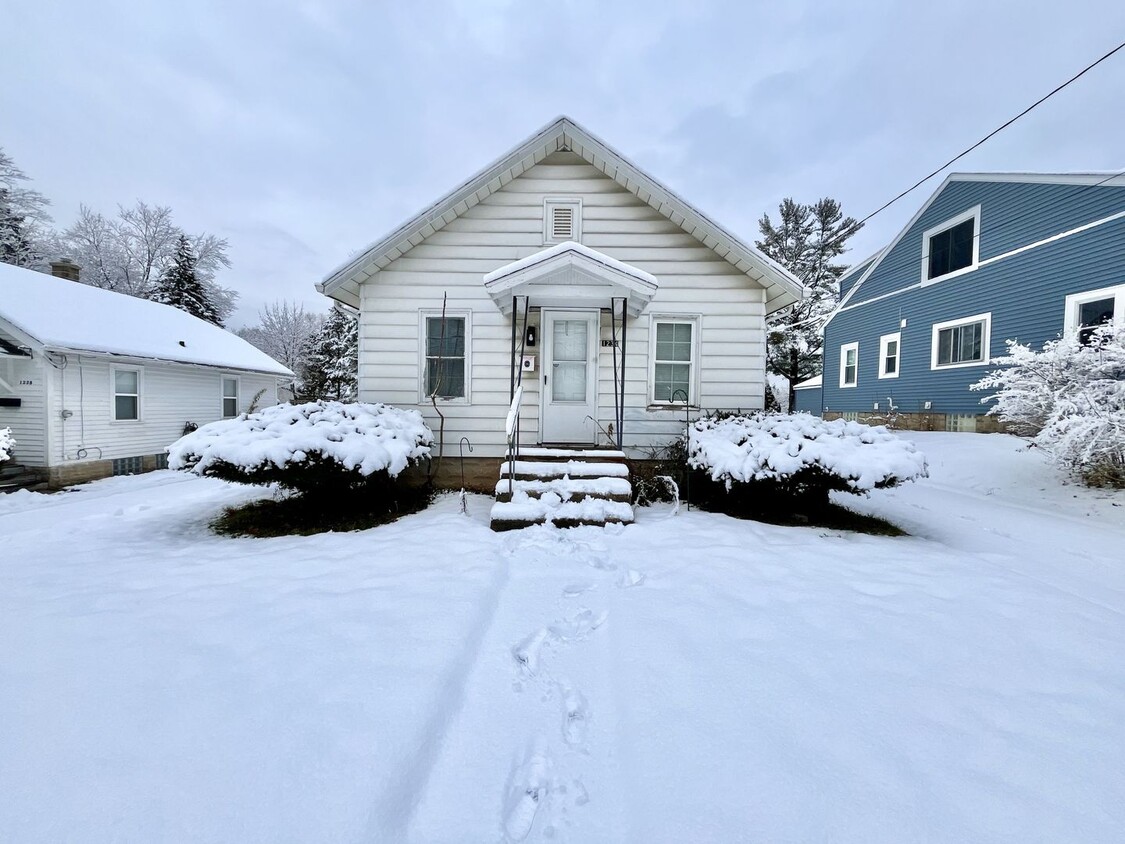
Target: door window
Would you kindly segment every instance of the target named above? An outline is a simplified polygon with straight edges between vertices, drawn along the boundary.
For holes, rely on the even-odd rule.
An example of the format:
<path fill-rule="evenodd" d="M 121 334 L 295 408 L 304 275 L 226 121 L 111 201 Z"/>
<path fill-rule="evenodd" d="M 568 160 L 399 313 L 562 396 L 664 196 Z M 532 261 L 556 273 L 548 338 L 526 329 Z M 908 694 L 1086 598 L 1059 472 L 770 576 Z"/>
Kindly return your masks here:
<path fill-rule="evenodd" d="M 587 397 L 588 379 L 588 356 L 589 321 L 585 319 L 558 319 L 553 321 L 552 342 L 552 385 L 551 392 L 552 400 L 558 402 L 585 402 Z"/>

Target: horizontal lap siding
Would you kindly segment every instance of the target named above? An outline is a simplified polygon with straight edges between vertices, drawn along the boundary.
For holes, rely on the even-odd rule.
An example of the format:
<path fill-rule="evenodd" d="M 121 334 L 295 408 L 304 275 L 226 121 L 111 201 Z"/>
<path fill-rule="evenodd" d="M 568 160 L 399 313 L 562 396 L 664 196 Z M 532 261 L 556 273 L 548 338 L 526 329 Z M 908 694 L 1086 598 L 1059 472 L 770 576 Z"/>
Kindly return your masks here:
<path fill-rule="evenodd" d="M 901 412 L 919 412 L 929 400 L 935 413 L 982 413 L 989 407 L 980 403 L 982 395 L 967 388 L 991 368 L 985 365 L 931 372 L 932 324 L 992 312 L 990 357 L 1005 355 L 1005 340 L 1013 339 L 1040 349 L 1043 343 L 1058 337 L 1064 328 L 1066 295 L 1125 283 L 1125 218 L 1006 259 L 964 275 L 839 313 L 825 331 L 824 407 L 831 411 L 871 411 L 875 402 L 893 398 Z M 899 331 L 900 319 L 908 320 L 902 331 L 901 376 L 897 379 L 877 379 L 879 336 Z M 856 388 L 839 388 L 840 345 L 859 341 L 859 382 Z"/>
<path fill-rule="evenodd" d="M 0 429 L 10 428 L 16 443 L 12 460 L 21 464 L 38 467 L 47 466 L 46 418 L 47 366 L 40 355 L 33 358 L 0 358 L 0 377 L 11 385 L 14 391 L 13 395 L 21 400 L 21 407 L 0 407 Z M 1 386 L 0 395 L 9 395 Z M 21 385 L 20 381 L 32 382 Z"/>
<path fill-rule="evenodd" d="M 626 445 L 665 443 L 680 432 L 682 415 L 648 410 L 649 312 L 701 316 L 700 391 L 704 407 L 761 407 L 764 391 L 764 299 L 761 289 L 712 251 L 577 156 L 563 153 L 552 156 L 432 235 L 362 285 L 360 390 L 363 399 L 419 408 L 435 431 L 439 416 L 428 402 L 419 403 L 420 379 L 419 309 L 440 309 L 444 293 L 450 310 L 472 311 L 471 405 L 444 402 L 446 454 L 456 453 L 458 438 L 467 434 L 480 454 L 495 455 L 504 448 L 503 424 L 509 401 L 511 318 L 501 315 L 484 289 L 482 277 L 495 268 L 543 250 L 543 197 L 548 196 L 582 196 L 582 243 L 651 273 L 658 279 L 659 290 L 645 313 L 629 320 L 627 332 L 626 405 Z M 528 445 L 538 441 L 542 343 L 526 352 L 537 356 L 537 372 L 526 380 L 521 417 L 521 440 Z M 614 419 L 613 349 L 599 347 L 598 388 L 598 422 L 607 429 Z M 610 339 L 609 314 L 601 314 L 601 339 Z M 529 324 L 539 325 L 539 312 L 531 312 Z"/>
<path fill-rule="evenodd" d="M 103 357 L 76 356 L 67 355 L 67 367 L 56 375 L 51 395 L 52 465 L 68 461 L 118 458 L 158 454 L 182 435 L 185 423 L 206 424 L 222 417 L 220 370 L 160 363 L 131 363 L 112 361 Z M 113 419 L 113 394 L 111 370 L 114 365 L 124 367 L 139 366 L 142 370 L 141 420 L 137 421 L 117 421 Z M 258 390 L 265 390 L 258 402 L 259 407 L 276 404 L 276 379 L 268 376 L 228 372 L 240 378 L 239 411 L 245 413 Z M 60 416 L 64 408 L 74 414 L 64 421 Z"/>

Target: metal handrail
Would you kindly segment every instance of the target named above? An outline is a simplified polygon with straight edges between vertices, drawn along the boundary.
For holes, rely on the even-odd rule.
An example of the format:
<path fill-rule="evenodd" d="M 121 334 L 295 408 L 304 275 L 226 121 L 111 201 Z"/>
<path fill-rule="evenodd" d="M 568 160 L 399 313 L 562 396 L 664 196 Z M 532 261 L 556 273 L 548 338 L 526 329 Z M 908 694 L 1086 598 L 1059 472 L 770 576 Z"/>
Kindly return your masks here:
<path fill-rule="evenodd" d="M 514 485 L 515 465 L 519 452 L 519 425 L 520 409 L 523 393 L 522 383 L 516 387 L 505 421 L 505 435 L 507 443 L 507 448 L 509 468 L 508 474 L 509 488 L 509 495 L 512 496 Z"/>

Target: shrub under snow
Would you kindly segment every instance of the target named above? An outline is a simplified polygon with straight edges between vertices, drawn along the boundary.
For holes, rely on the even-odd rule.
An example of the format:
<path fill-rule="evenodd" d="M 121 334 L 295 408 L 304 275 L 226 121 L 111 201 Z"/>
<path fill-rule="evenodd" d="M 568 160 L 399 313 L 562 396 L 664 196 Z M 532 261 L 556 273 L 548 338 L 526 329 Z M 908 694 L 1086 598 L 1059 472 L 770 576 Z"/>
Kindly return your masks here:
<path fill-rule="evenodd" d="M 705 473 L 713 481 L 723 484 L 729 493 L 737 486 L 759 497 L 758 506 L 774 510 L 782 499 L 785 507 L 796 498 L 815 504 L 826 503 L 828 491 L 836 490 L 859 494 L 875 489 L 887 488 L 927 475 L 925 458 L 911 442 L 898 438 L 884 428 L 843 420 L 826 421 L 805 413 L 793 414 L 760 414 L 702 418 L 689 426 L 688 465 Z"/>
<path fill-rule="evenodd" d="M 169 467 L 232 481 L 251 484 L 276 484 L 303 493 L 318 493 L 333 496 L 361 489 L 383 486 L 399 475 L 409 464 L 427 456 L 434 437 L 418 412 L 380 404 L 320 401 L 300 405 L 282 404 L 227 420 L 210 423 L 185 436 L 169 447 Z"/>
<path fill-rule="evenodd" d="M 1039 353 L 1028 346 L 1008 340 L 1008 355 L 995 360 L 1002 368 L 990 372 L 971 389 L 994 392 L 981 400 L 996 403 L 987 413 L 999 417 L 1014 433 L 1033 437 L 1035 444 L 1051 454 L 1062 466 L 1090 485 L 1125 486 L 1125 326 L 1100 328 L 1092 332 L 1085 345 L 1075 335 L 1046 343 Z"/>
<path fill-rule="evenodd" d="M 0 429 L 0 463 L 9 460 L 15 443 L 14 439 L 9 428 Z"/>

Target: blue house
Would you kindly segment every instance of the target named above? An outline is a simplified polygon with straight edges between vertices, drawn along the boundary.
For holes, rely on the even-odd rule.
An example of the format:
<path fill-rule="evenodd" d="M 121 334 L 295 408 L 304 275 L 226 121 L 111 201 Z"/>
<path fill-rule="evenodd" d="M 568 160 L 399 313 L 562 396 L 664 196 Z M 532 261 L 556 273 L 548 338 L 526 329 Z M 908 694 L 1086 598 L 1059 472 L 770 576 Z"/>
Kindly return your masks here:
<path fill-rule="evenodd" d="M 978 393 L 969 389 L 1006 350 L 1005 341 L 1011 339 L 1037 347 L 1067 332 L 1077 332 L 1107 322 L 1125 322 L 1125 176 L 1105 173 L 1051 174 L 964 173 L 950 175 L 888 247 L 850 269 L 841 280 L 841 302 L 826 324 L 821 409 L 826 418 L 885 419 L 893 413 L 901 427 L 936 430 L 992 430 L 996 427 Z"/>

